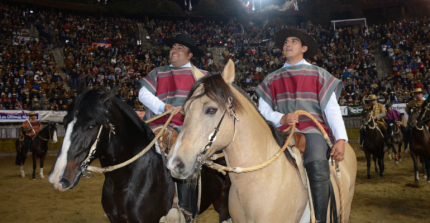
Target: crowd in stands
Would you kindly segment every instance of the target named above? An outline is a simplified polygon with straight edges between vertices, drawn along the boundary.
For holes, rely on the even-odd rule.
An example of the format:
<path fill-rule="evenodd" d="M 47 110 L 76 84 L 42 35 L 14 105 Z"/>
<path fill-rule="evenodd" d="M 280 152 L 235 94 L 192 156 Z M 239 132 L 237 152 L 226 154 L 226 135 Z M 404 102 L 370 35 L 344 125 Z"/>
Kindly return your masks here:
<path fill-rule="evenodd" d="M 143 21 L 123 18 L 101 18 L 49 12 L 43 10 L 33 13 L 25 6 L 16 7 L 1 6 L 3 18 L 1 23 L 0 44 L 1 86 L 0 109 L 57 110 L 67 110 L 72 100 L 76 95 L 75 91 L 78 82 L 85 81 L 88 88 L 107 90 L 120 86 L 117 96 L 137 110 L 142 110 L 143 106 L 138 100 L 136 81 L 149 73 L 154 68 L 168 64 L 169 48 L 162 43 L 162 38 L 171 38 L 180 33 L 190 35 L 207 55 L 192 60 L 198 68 L 219 74 L 227 60 L 232 59 L 236 66 L 236 84 L 248 92 L 254 101 L 259 101 L 253 90 L 267 75 L 283 66 L 286 60 L 281 50 L 275 46 L 273 40 L 275 33 L 286 26 L 267 25 L 263 28 L 232 22 L 217 22 L 206 20 L 191 22 L 187 20 L 160 20 L 147 18 Z M 325 69 L 343 81 L 343 87 L 339 101 L 339 105 L 363 105 L 370 94 L 376 94 L 383 103 L 403 103 L 411 100 L 413 88 L 421 87 L 428 92 L 430 86 L 429 75 L 430 48 L 428 18 L 392 22 L 385 25 L 343 27 L 334 30 L 330 28 L 308 22 L 293 27 L 307 32 L 314 37 L 319 46 L 319 53 L 309 62 Z M 386 74 L 378 74 L 374 50 L 381 50 L 383 56 L 388 57 L 393 70 Z M 58 66 L 54 59 L 53 50 L 60 48 L 64 58 L 64 68 Z M 40 35 L 36 38 L 29 36 L 30 23 L 34 25 Z M 147 29 L 148 38 L 140 39 L 139 28 Z M 214 56 L 220 57 L 220 62 L 215 64 Z M 151 47 L 140 45 L 143 41 Z M 62 71 L 66 74 L 65 79 L 61 76 Z"/>
<path fill-rule="evenodd" d="M 430 20 L 425 17 L 422 19 L 403 20 L 390 23 L 381 27 L 381 36 L 380 40 L 384 57 L 388 57 L 390 63 L 391 69 L 387 74 L 387 79 L 391 87 L 387 90 L 394 99 L 400 102 L 404 102 L 410 100 L 412 96 L 411 91 L 416 88 L 422 88 L 426 99 L 430 88 L 430 40 Z"/>

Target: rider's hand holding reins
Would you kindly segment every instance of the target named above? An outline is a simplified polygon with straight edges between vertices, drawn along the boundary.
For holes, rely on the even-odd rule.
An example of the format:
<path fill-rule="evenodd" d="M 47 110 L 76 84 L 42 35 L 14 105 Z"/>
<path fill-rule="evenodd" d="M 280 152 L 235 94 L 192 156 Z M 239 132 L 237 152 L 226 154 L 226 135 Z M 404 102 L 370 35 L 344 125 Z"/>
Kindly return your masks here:
<path fill-rule="evenodd" d="M 284 125 L 291 126 L 298 123 L 299 121 L 299 115 L 293 113 L 290 113 L 283 115 L 280 121 L 280 124 Z"/>
<path fill-rule="evenodd" d="M 345 146 L 345 140 L 341 139 L 340 139 L 333 145 L 332 150 L 330 155 L 332 158 L 333 159 L 337 161 L 342 161 L 344 160 Z"/>
<path fill-rule="evenodd" d="M 178 111 L 181 111 L 182 110 L 182 106 L 174 107 L 174 106 L 170 104 L 166 104 L 164 108 L 164 111 L 175 110 L 173 109 L 179 108 Z"/>

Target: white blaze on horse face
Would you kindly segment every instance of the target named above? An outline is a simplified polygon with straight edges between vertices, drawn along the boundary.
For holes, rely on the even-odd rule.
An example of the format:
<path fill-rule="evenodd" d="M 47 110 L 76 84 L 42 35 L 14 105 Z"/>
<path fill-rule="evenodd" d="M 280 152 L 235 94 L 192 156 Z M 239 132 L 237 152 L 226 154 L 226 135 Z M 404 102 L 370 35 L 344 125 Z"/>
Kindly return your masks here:
<path fill-rule="evenodd" d="M 53 134 L 53 143 L 56 143 L 58 141 L 57 136 L 57 130 L 55 130 Z"/>
<path fill-rule="evenodd" d="M 181 145 L 181 141 L 186 129 L 184 127 L 179 134 L 179 135 L 175 143 L 175 145 L 173 149 L 173 154 L 168 161 L 167 166 L 168 169 L 173 170 L 174 166 L 173 161 L 177 154 L 178 150 Z"/>
<path fill-rule="evenodd" d="M 76 116 L 72 122 L 68 124 L 66 133 L 63 142 L 61 150 L 61 154 L 57 158 L 53 172 L 50 174 L 49 178 L 49 182 L 53 184 L 56 189 L 62 185 L 58 182 L 60 181 L 67 164 L 67 156 L 69 149 L 71 145 L 71 133 L 73 132 L 74 124 L 75 124 L 77 119 L 76 120 Z"/>

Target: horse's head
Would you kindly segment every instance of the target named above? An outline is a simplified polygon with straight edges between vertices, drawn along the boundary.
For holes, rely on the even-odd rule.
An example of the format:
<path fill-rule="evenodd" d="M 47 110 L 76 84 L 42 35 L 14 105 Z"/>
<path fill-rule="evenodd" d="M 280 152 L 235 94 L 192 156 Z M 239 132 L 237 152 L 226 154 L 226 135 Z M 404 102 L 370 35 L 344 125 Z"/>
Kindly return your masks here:
<path fill-rule="evenodd" d="M 387 123 L 387 128 L 388 134 L 390 137 L 394 137 L 394 135 L 397 130 L 397 125 L 395 121 L 391 121 Z"/>
<path fill-rule="evenodd" d="M 372 116 L 372 110 L 370 109 L 363 109 L 362 114 L 362 121 L 364 126 L 365 126 L 369 125 L 369 121 L 370 123 L 373 117 Z"/>
<path fill-rule="evenodd" d="M 63 121 L 66 131 L 62 146 L 58 153 L 56 161 L 52 167 L 49 176 L 49 182 L 53 184 L 56 189 L 63 191 L 73 188 L 78 182 L 85 169 L 82 164 L 84 160 L 88 157 L 91 146 L 98 140 L 99 132 L 102 126 L 106 129 L 110 128 L 108 119 L 112 118 L 110 112 L 111 102 L 116 90 L 105 92 L 98 90 L 86 90 L 78 95 L 73 101 Z M 95 157 L 100 156 L 101 152 L 97 150 L 88 161 L 88 164 L 92 162 Z"/>
<path fill-rule="evenodd" d="M 52 143 L 56 143 L 58 141 L 57 136 L 57 124 L 55 123 L 49 122 L 51 123 L 48 123 L 49 139 Z"/>
<path fill-rule="evenodd" d="M 168 156 L 167 166 L 173 177 L 181 179 L 194 178 L 198 175 L 203 161 L 212 155 L 217 151 L 224 149 L 233 141 L 235 133 L 235 112 L 240 112 L 241 106 L 234 93 L 234 89 L 231 85 L 234 79 L 234 63 L 230 60 L 221 75 L 209 75 L 197 81 L 193 86 L 184 105 L 184 110 L 186 114 L 181 132 L 178 136 L 176 142 Z"/>
<path fill-rule="evenodd" d="M 420 107 L 416 106 L 412 106 L 410 109 L 410 113 L 408 119 L 408 126 L 411 127 L 412 127 L 418 124 L 420 113 Z"/>

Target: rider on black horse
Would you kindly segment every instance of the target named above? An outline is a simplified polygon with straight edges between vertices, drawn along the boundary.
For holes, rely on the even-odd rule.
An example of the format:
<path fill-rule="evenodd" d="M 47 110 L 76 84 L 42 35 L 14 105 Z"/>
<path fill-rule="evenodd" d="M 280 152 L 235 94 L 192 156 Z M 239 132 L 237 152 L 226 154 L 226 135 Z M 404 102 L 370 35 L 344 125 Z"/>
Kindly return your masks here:
<path fill-rule="evenodd" d="M 388 145 L 388 135 L 387 126 L 385 122 L 385 118 L 387 114 L 386 109 L 381 103 L 377 103 L 377 99 L 376 95 L 370 95 L 369 98 L 370 104 L 364 106 L 364 109 L 369 109 L 372 111 L 372 115 L 375 123 L 376 123 L 378 127 L 381 131 L 383 135 L 385 143 L 385 145 Z M 360 144 L 359 148 L 363 151 L 363 146 L 365 130 L 364 126 L 363 125 L 360 129 Z"/>
<path fill-rule="evenodd" d="M 183 105 L 188 94 L 196 80 L 192 68 L 190 61 L 193 56 L 204 56 L 203 51 L 196 47 L 194 40 L 186 35 L 178 34 L 175 39 L 163 39 L 163 43 L 171 48 L 169 58 L 171 64 L 159 67 L 155 69 L 142 79 L 138 81 L 139 95 L 139 100 L 146 106 L 145 121 L 164 112 Z M 197 213 L 196 185 L 189 185 L 185 182 L 177 180 L 177 184 L 179 203 L 179 207 L 184 214 L 187 222 L 191 222 L 192 219 Z M 179 133 L 182 127 L 183 122 L 183 118 L 179 113 L 173 117 L 169 126 L 173 127 Z M 149 125 L 151 126 L 165 123 L 168 117 L 165 117 L 153 122 Z M 200 70 L 206 75 L 210 73 L 206 71 Z"/>
<path fill-rule="evenodd" d="M 41 128 L 41 124 L 40 123 L 36 118 L 36 113 L 34 112 L 30 112 L 29 115 L 30 119 L 25 121 L 22 125 L 20 129 L 20 133 L 19 140 L 22 142 L 21 147 L 20 153 L 24 154 L 24 158 L 26 155 L 31 147 L 31 143 L 34 138 L 39 132 Z M 16 164 L 17 165 L 21 165 L 21 161 L 18 159 L 18 155 L 17 153 Z"/>

